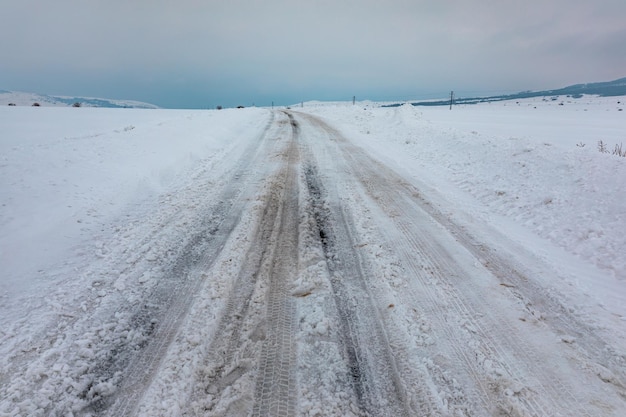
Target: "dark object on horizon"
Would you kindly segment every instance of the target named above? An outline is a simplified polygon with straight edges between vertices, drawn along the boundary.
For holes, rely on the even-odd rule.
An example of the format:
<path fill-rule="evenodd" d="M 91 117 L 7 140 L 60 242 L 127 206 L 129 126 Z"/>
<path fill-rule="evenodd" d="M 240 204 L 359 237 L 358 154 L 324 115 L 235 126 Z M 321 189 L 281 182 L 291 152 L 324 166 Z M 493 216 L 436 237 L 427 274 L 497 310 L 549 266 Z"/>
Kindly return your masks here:
<path fill-rule="evenodd" d="M 245 107 L 241 105 L 240 105 L 236 107 L 238 108 L 236 109 L 242 109 Z"/>
<path fill-rule="evenodd" d="M 72 107 L 76 108 L 81 107 L 81 103 L 80 102 L 76 102 L 72 104 Z"/>
<path fill-rule="evenodd" d="M 40 107 L 40 104 L 37 102 L 36 102 L 31 105 L 34 107 Z"/>
<path fill-rule="evenodd" d="M 14 103 L 9 103 L 8 106 L 16 106 L 16 104 Z"/>
<path fill-rule="evenodd" d="M 220 105 L 219 105 L 215 108 L 218 110 L 222 110 L 223 107 Z"/>

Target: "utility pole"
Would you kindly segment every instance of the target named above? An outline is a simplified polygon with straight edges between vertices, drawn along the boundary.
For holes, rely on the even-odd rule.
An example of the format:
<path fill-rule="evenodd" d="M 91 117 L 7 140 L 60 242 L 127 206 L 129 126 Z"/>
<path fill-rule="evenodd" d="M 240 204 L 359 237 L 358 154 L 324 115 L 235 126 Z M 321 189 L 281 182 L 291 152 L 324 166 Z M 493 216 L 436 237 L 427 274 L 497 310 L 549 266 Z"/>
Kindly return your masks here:
<path fill-rule="evenodd" d="M 453 101 L 454 93 L 455 92 L 451 91 L 450 96 L 450 105 L 449 109 L 451 110 L 452 109 Z"/>
<path fill-rule="evenodd" d="M 355 98 L 357 97 L 353 96 L 353 105 L 355 105 Z"/>

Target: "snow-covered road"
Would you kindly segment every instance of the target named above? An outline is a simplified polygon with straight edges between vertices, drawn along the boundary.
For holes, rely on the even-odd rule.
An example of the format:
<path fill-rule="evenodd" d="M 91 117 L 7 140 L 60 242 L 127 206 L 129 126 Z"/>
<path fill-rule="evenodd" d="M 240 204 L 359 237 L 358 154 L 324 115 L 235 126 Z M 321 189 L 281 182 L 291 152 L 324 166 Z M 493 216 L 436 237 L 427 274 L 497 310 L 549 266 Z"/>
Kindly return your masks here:
<path fill-rule="evenodd" d="M 81 276 L 74 282 L 66 275 L 60 283 L 63 295 L 50 295 L 55 314 L 38 313 L 12 322 L 0 335 L 2 359 L 0 371 L 0 416 L 351 416 L 622 416 L 626 405 L 626 352 L 618 337 L 607 339 L 606 328 L 583 316 L 553 287 L 555 266 L 500 231 L 459 221 L 458 208 L 431 199 L 431 190 L 366 151 L 357 141 L 323 118 L 301 109 L 262 111 L 247 114 L 248 126 L 233 143 L 194 163 L 179 180 L 135 207 L 126 207 L 121 220 L 110 221 L 114 230 L 95 243 L 96 255 L 84 254 L 67 270 Z M 29 326 L 25 336 L 20 336 L 19 326 Z"/>

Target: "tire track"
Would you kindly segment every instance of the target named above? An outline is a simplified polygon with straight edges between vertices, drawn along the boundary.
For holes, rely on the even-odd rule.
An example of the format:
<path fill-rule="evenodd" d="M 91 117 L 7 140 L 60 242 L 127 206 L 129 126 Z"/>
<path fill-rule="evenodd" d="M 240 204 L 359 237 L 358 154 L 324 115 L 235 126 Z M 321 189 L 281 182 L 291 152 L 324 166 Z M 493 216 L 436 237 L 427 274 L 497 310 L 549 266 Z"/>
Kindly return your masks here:
<path fill-rule="evenodd" d="M 478 306 L 471 304 L 471 298 L 467 295 L 478 292 L 463 277 L 465 273 L 443 248 L 439 245 L 430 232 L 415 226 L 416 212 L 422 211 L 402 195 L 396 193 L 388 177 L 369 169 L 351 153 L 347 157 L 352 159 L 350 164 L 368 192 L 387 214 L 392 216 L 406 243 L 395 246 L 396 250 L 414 276 L 420 277 L 421 283 L 411 297 L 414 303 L 424 303 L 426 295 L 429 300 L 428 310 L 438 312 L 436 327 L 444 330 L 447 340 L 455 355 L 461 359 L 461 368 L 469 372 L 479 391 L 473 393 L 472 397 L 481 399 L 483 409 L 489 412 L 523 413 L 525 409 L 533 415 L 558 415 L 558 410 L 575 408 L 580 415 L 589 415 L 584 406 L 571 407 L 579 401 L 573 396 L 555 390 L 552 384 L 540 383 L 539 375 L 542 381 L 552 380 L 551 376 L 537 369 L 529 369 L 520 364 L 532 364 L 538 356 L 538 352 L 531 350 L 522 338 L 517 337 L 518 331 L 509 326 L 506 320 L 496 322 Z M 543 399 L 531 393 L 514 392 L 515 398 L 509 400 L 504 394 L 508 386 L 536 386 Z M 448 316 L 451 311 L 461 327 L 464 333 L 452 328 Z M 496 368 L 504 370 L 513 380 L 513 384 L 501 379 Z M 485 369 L 485 363 L 496 369 L 496 376 Z M 446 310 L 440 309 L 442 299 L 447 303 Z M 531 382 L 527 375 L 534 375 Z"/>
<path fill-rule="evenodd" d="M 463 279 L 467 274 L 460 263 L 454 259 L 437 236 L 438 232 L 433 220 L 452 230 L 470 254 L 482 260 L 477 253 L 476 245 L 467 246 L 468 236 L 460 237 L 460 227 L 450 227 L 450 221 L 442 222 L 442 215 L 420 197 L 418 192 L 389 169 L 374 161 L 322 122 L 309 117 L 327 131 L 329 136 L 336 144 L 341 158 L 345 159 L 349 177 L 357 179 L 371 205 L 377 206 L 398 230 L 403 239 L 394 243 L 395 250 L 410 274 L 416 278 L 408 288 L 397 295 L 407 304 L 418 306 L 429 315 L 437 332 L 445 335 L 446 345 L 441 347 L 457 362 L 456 371 L 466 372 L 475 385 L 466 389 L 470 399 L 477 400 L 480 408 L 471 413 L 504 413 L 508 415 L 560 415 L 564 410 L 575 411 L 577 415 L 596 415 L 599 409 L 581 401 L 580 393 L 575 394 L 564 379 L 554 384 L 554 378 L 567 373 L 565 358 L 545 351 L 553 361 L 547 369 L 537 363 L 537 358 L 544 356 L 540 348 L 521 335 L 520 325 L 513 326 L 509 320 L 492 316 L 480 296 L 482 290 L 469 279 Z M 513 279 L 522 280 L 521 276 L 491 252 L 485 265 L 491 274 L 499 278 L 505 273 L 513 275 Z M 563 309 L 550 300 L 540 300 L 558 317 Z M 594 335 L 583 334 L 585 345 L 603 344 L 594 341 Z M 570 328 L 577 326 L 577 321 L 566 315 L 564 319 Z M 529 294 L 536 298 L 541 293 L 536 289 L 529 289 Z M 604 355 L 598 355 L 590 361 L 605 361 Z M 495 300 L 486 305 L 498 305 Z"/>
<path fill-rule="evenodd" d="M 130 330 L 144 332 L 145 339 L 139 347 L 120 345 L 110 347 L 110 355 L 102 362 L 96 363 L 93 369 L 93 383 L 82 392 L 87 404 L 83 412 L 115 416 L 132 415 L 159 366 L 161 361 L 193 302 L 193 296 L 202 284 L 205 277 L 200 272 L 210 267 L 239 221 L 244 205 L 241 200 L 245 194 L 246 184 L 250 177 L 250 162 L 258 159 L 261 151 L 266 144 L 268 132 L 274 118 L 273 113 L 260 137 L 248 146 L 219 196 L 216 203 L 205 208 L 199 218 L 198 224 L 193 226 L 194 233 L 180 250 L 170 269 L 159 280 L 154 289 L 140 302 L 138 310 L 130 315 Z M 94 395 L 92 387 L 104 381 L 114 383 L 119 386 L 113 396 Z M 147 240 L 156 239 L 156 235 L 150 235 Z"/>
<path fill-rule="evenodd" d="M 261 351 L 259 373 L 256 383 L 255 402 L 252 412 L 252 416 L 290 416 L 294 414 L 295 406 L 295 388 L 296 383 L 294 374 L 295 352 L 293 337 L 295 332 L 295 305 L 288 291 L 288 285 L 297 276 L 298 260 L 299 212 L 298 207 L 299 197 L 297 167 L 299 156 L 296 140 L 298 133 L 298 126 L 290 116 L 292 135 L 287 153 L 287 161 L 283 193 L 278 196 L 280 204 L 273 228 L 275 235 L 272 240 L 272 252 L 268 258 L 269 268 L 269 286 L 267 299 L 267 320 L 268 336 Z"/>
<path fill-rule="evenodd" d="M 295 414 L 295 376 L 293 370 L 296 355 L 293 343 L 295 306 L 287 292 L 287 286 L 296 273 L 298 241 L 298 199 L 297 172 L 298 154 L 294 136 L 295 127 L 288 127 L 289 122 L 285 119 L 280 119 L 277 140 L 285 146 L 278 156 L 281 167 L 275 177 L 268 180 L 268 189 L 264 196 L 264 206 L 246 255 L 246 260 L 239 273 L 199 374 L 196 379 L 196 386 L 190 398 L 190 410 L 184 415 L 233 415 L 286 416 Z"/>
<path fill-rule="evenodd" d="M 473 284 L 471 279 L 462 279 L 467 274 L 438 239 L 432 239 L 432 233 L 418 226 L 420 216 L 429 217 L 412 197 L 420 195 L 414 190 L 411 194 L 407 192 L 408 185 L 400 179 L 394 179 L 403 186 L 399 188 L 393 186 L 394 174 L 374 164 L 364 164 L 363 154 L 351 149 L 345 154 L 354 159 L 351 164 L 369 193 L 388 215 L 393 215 L 395 223 L 409 245 L 397 245 L 397 250 L 417 277 L 425 268 L 431 276 L 422 279 L 423 284 L 413 296 L 414 300 L 423 300 L 424 294 L 435 290 L 430 301 L 445 299 L 460 317 L 466 340 L 475 347 L 470 351 L 474 357 L 468 357 L 466 345 L 456 345 L 456 350 L 464 360 L 465 368 L 471 370 L 478 379 L 482 392 L 481 398 L 490 398 L 489 402 L 483 404 L 487 409 L 497 403 L 500 410 L 516 410 L 521 413 L 529 412 L 533 415 L 559 415 L 560 410 L 576 410 L 577 415 L 591 416 L 597 414 L 598 409 L 590 406 L 594 400 L 581 401 L 581 393 L 574 394 L 569 384 L 555 376 L 562 372 L 567 373 L 567 362 L 559 355 L 543 350 L 536 344 L 531 344 L 529 339 L 520 333 L 520 326 L 514 326 L 511 321 L 492 315 L 485 307 L 485 303 L 477 304 L 480 299 L 481 288 Z M 535 297 L 542 292 L 537 288 L 531 289 L 530 281 L 492 254 L 484 261 L 490 274 L 501 279 L 503 270 L 507 271 L 506 282 L 523 282 L 529 294 Z M 547 308 L 546 313 L 553 314 L 558 318 L 551 331 L 559 335 L 566 328 L 579 327 L 577 320 L 568 315 L 562 316 L 563 308 L 550 299 L 539 301 Z M 586 345 L 598 343 L 591 332 L 582 335 L 581 344 Z M 579 349 L 588 362 L 605 362 L 605 355 L 598 355 L 593 359 Z M 468 251 L 477 259 L 485 259 L 476 252 L 475 244 Z M 538 365 L 537 358 L 547 357 L 549 366 Z M 486 362 L 495 372 L 495 376 L 485 369 Z M 440 315 L 441 326 L 447 323 L 445 315 Z M 449 337 L 459 338 L 459 332 L 449 333 Z M 468 239 L 455 234 L 458 240 Z M 417 263 L 415 253 L 420 255 Z M 438 285 L 431 285 L 434 279 Z M 576 334 L 581 334 L 580 327 Z"/>
<path fill-rule="evenodd" d="M 313 213 L 330 275 L 335 306 L 338 312 L 339 334 L 360 414 L 366 416 L 393 416 L 432 415 L 436 407 L 431 397 L 416 378 L 410 379 L 401 349 L 391 348 L 391 339 L 395 347 L 399 342 L 391 323 L 384 322 L 373 300 L 369 282 L 371 273 L 356 249 L 355 233 L 348 214 L 339 203 L 339 197 L 333 189 L 331 196 L 321 182 L 312 152 L 303 143 L 304 173 L 306 183 L 313 206 Z"/>

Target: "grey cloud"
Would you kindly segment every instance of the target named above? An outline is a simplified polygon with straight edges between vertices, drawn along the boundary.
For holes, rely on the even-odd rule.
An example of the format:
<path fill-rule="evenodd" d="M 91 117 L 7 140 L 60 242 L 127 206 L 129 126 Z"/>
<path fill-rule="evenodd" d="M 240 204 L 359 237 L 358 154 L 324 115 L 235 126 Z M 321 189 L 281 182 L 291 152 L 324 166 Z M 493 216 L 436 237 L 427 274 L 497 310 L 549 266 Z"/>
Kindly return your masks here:
<path fill-rule="evenodd" d="M 109 83 L 123 84 L 131 98 L 157 96 L 196 97 L 199 91 L 204 93 L 235 94 L 290 96 L 345 94 L 347 90 L 376 94 L 413 94 L 428 90 L 444 92 L 450 88 L 510 90 L 555 87 L 568 82 L 598 81 L 602 78 L 623 77 L 626 58 L 619 48 L 624 36 L 623 23 L 626 19 L 626 4 L 621 0 L 552 0 L 448 1 L 404 0 L 381 1 L 365 0 L 312 0 L 305 2 L 281 0 L 216 1 L 116 0 L 24 0 L 4 4 L 0 24 L 12 39 L 0 45 L 0 79 L 9 84 L 0 88 L 28 85 L 28 74 L 48 74 L 50 90 L 80 84 L 83 90 Z M 595 65 L 575 65 L 582 60 L 594 60 Z"/>

